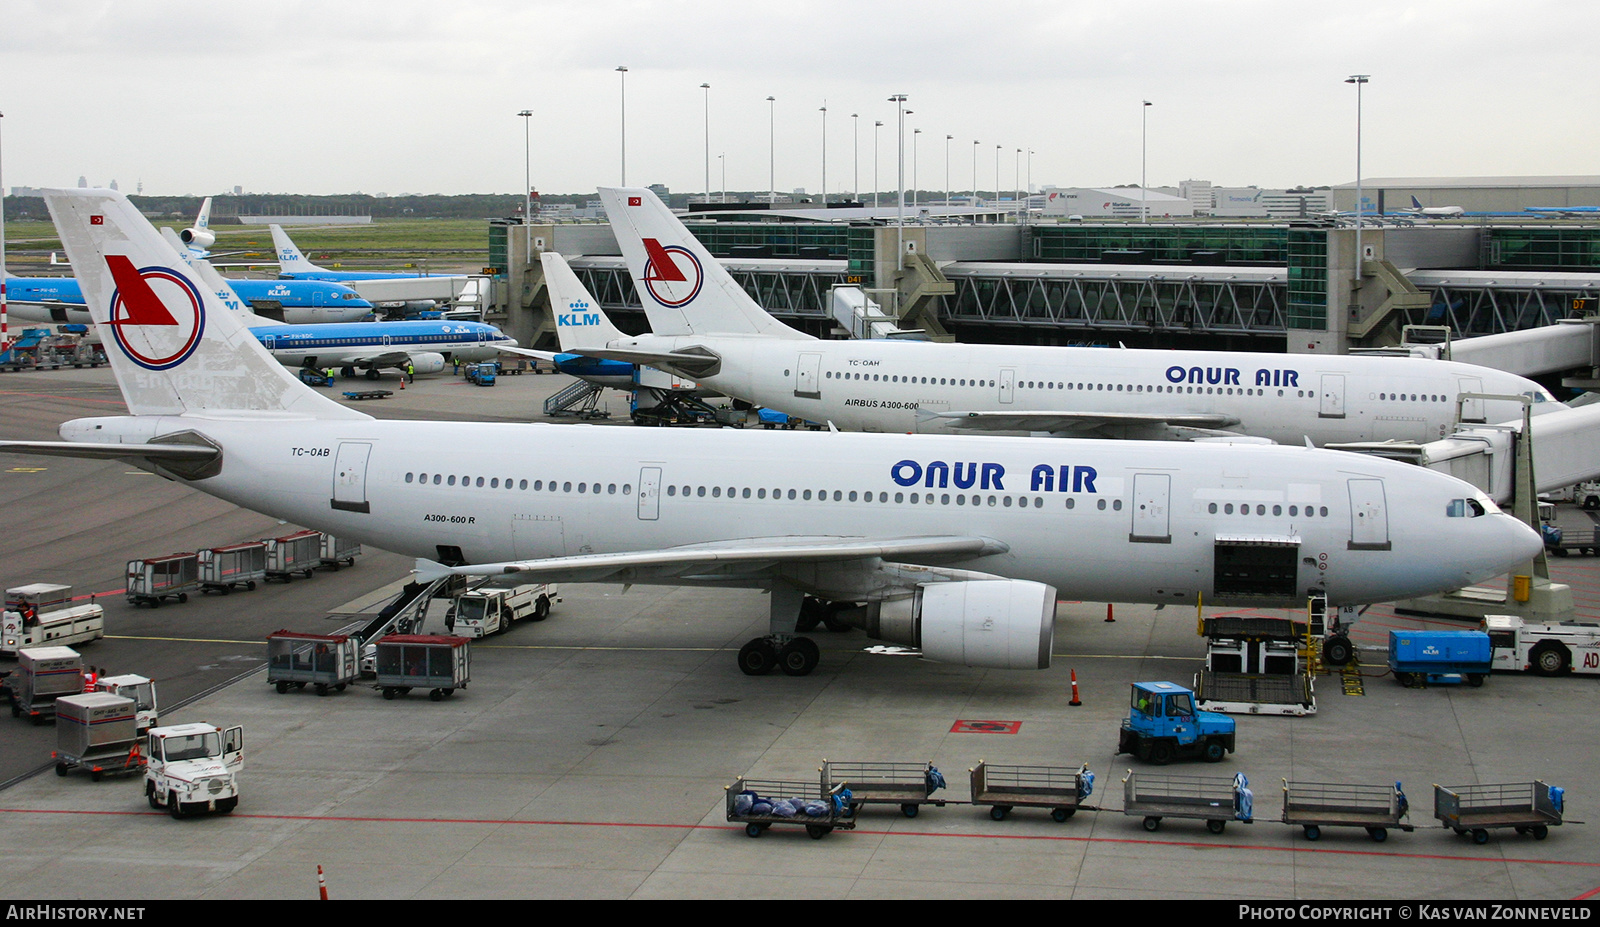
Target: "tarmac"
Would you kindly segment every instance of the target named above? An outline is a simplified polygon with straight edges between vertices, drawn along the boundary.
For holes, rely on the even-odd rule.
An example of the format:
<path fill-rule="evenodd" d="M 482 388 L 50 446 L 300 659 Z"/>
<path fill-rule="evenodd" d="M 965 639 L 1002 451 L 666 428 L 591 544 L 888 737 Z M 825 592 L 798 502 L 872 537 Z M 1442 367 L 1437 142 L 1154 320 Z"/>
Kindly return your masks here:
<path fill-rule="evenodd" d="M 0 725 L 0 840 L 8 860 L 5 896 L 21 899 L 316 899 L 319 866 L 332 899 L 748 899 L 775 895 L 816 899 L 1036 899 L 1565 901 L 1600 895 L 1600 833 L 1589 831 L 1598 678 L 1496 674 L 1482 687 L 1401 688 L 1388 676 L 1382 652 L 1389 628 L 1463 628 L 1469 623 L 1370 609 L 1353 635 L 1364 666 L 1349 690 L 1336 675 L 1318 677 L 1315 716 L 1238 716 L 1237 751 L 1217 765 L 1192 760 L 1161 768 L 1113 753 L 1134 680 L 1191 681 L 1204 662 L 1195 609 L 1061 601 L 1051 669 L 1017 673 L 943 665 L 875 647 L 859 632 L 813 634 L 823 658 L 810 677 L 744 676 L 734 664 L 738 647 L 767 630 L 767 600 L 755 590 L 567 584 L 551 617 L 472 644 L 470 684 L 437 703 L 418 692 L 388 702 L 368 683 L 320 699 L 308 690 L 279 695 L 266 683 L 263 637 L 276 628 L 329 632 L 408 575 L 409 560 L 368 547 L 355 568 L 156 609 L 133 609 L 121 597 L 124 560 L 290 532 L 286 526 L 118 463 L 12 457 L 0 460 L 1 582 L 71 582 L 79 593 L 104 592 L 108 638 L 81 648 L 87 663 L 157 678 L 168 724 L 202 720 L 246 730 L 240 806 L 234 814 L 174 820 L 145 806 L 141 780 L 50 775 L 51 727 Z M 738 778 L 816 781 L 823 760 L 933 763 L 949 783 L 913 818 L 891 805 L 868 805 L 850 829 L 811 839 L 803 827 L 776 825 L 755 840 L 725 813 L 726 790 Z M 1567 820 L 1544 840 L 1497 829 L 1483 846 L 1454 834 L 1433 817 L 1433 786 L 1538 781 L 1567 788 Z M 541 400 L 569 382 L 560 376 L 503 377 L 487 390 L 441 374 L 357 407 L 380 417 L 541 421 Z M 1280 821 L 1282 780 L 1404 785 L 1414 832 L 1392 830 L 1381 844 L 1357 828 L 1325 829 L 1318 842 Z M 46 439 L 67 418 L 121 411 L 107 370 L 0 374 L 0 433 Z M 1123 778 L 1248 776 L 1255 817 L 1211 834 L 1201 821 L 1165 818 L 1155 832 L 1124 810 Z M 1044 809 L 1018 808 L 1002 821 L 969 803 L 969 770 L 979 763 L 1090 768 L 1097 776 L 1084 810 L 1060 824 Z M 1554 577 L 1573 586 L 1581 620 L 1600 616 L 1600 559 L 1552 560 Z M 616 426 L 628 428 L 625 394 L 607 393 Z M 1589 525 L 1589 514 L 1562 505 L 1562 520 Z"/>

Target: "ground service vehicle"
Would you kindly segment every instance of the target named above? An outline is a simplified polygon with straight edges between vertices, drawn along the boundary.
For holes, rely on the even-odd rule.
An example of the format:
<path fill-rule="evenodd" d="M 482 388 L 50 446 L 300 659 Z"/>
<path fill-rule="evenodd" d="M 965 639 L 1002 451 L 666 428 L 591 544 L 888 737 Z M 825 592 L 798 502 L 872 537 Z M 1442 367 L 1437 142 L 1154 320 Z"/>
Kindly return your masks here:
<path fill-rule="evenodd" d="M 468 367 L 464 375 L 466 380 L 478 386 L 491 387 L 496 384 L 497 366 L 494 362 L 485 362 Z"/>
<path fill-rule="evenodd" d="M 57 703 L 57 750 L 53 752 L 56 775 L 65 777 L 71 768 L 87 769 L 96 782 L 104 775 L 114 775 L 144 770 L 145 760 L 138 747 L 139 735 L 136 730 L 136 708 L 133 699 L 103 692 L 90 692 L 58 698 Z"/>
<path fill-rule="evenodd" d="M 181 552 L 161 557 L 128 561 L 126 573 L 126 593 L 128 601 L 136 606 L 146 604 L 159 608 L 165 598 L 175 598 L 181 603 L 187 602 L 189 592 L 201 591 L 197 553 Z"/>
<path fill-rule="evenodd" d="M 1218 762 L 1235 749 L 1236 722 L 1223 714 L 1195 710 L 1193 691 L 1173 682 L 1135 682 L 1131 688 L 1129 717 L 1122 722 L 1117 754 L 1131 754 L 1161 766 L 1175 758 L 1200 756 L 1211 762 Z"/>
<path fill-rule="evenodd" d="M 1459 836 L 1470 834 L 1476 845 L 1487 843 L 1489 829 L 1511 827 L 1519 834 L 1530 834 L 1537 840 L 1546 839 L 1549 827 L 1563 824 L 1564 790 L 1537 780 L 1531 782 L 1489 784 L 1448 787 L 1435 785 L 1435 817 Z"/>
<path fill-rule="evenodd" d="M 28 717 L 35 725 L 53 719 L 56 709 L 55 702 L 59 697 L 83 693 L 84 687 L 81 657 L 72 649 L 63 645 L 20 649 L 17 654 L 18 668 L 6 678 L 6 690 L 13 717 Z"/>
<path fill-rule="evenodd" d="M 104 615 L 102 607 L 92 602 L 82 605 L 73 605 L 70 585 L 35 583 L 6 589 L 5 609 L 0 615 L 0 653 L 15 655 L 21 648 L 48 645 L 63 646 L 90 642 L 104 637 Z"/>
<path fill-rule="evenodd" d="M 484 587 L 465 592 L 456 598 L 447 617 L 447 624 L 453 634 L 469 638 L 479 638 L 504 632 L 517 620 L 528 619 L 537 622 L 548 618 L 552 603 L 559 601 L 556 584 L 528 584 L 506 589 Z"/>
<path fill-rule="evenodd" d="M 326 696 L 331 688 L 341 692 L 358 678 L 358 640 L 346 635 L 319 635 L 280 630 L 267 637 L 268 671 L 267 681 L 281 695 L 291 688 L 304 689 L 309 683 L 318 696 Z"/>
<path fill-rule="evenodd" d="M 1600 481 L 1592 481 L 1578 484 L 1574 489 L 1574 500 L 1584 508 L 1589 510 L 1600 509 Z"/>
<path fill-rule="evenodd" d="M 1458 684 L 1464 682 L 1474 687 L 1482 685 L 1492 668 L 1489 636 L 1481 631 L 1407 631 L 1391 630 L 1389 636 L 1389 666 L 1397 682 L 1407 686 L 1425 684 Z"/>
<path fill-rule="evenodd" d="M 235 586 L 242 586 L 248 590 L 255 590 L 257 580 L 264 580 L 266 573 L 266 546 L 264 542 L 254 541 L 198 551 L 197 557 L 201 592 L 217 591 L 227 596 Z"/>
<path fill-rule="evenodd" d="M 335 385 L 335 378 L 324 371 L 313 367 L 299 367 L 297 373 L 301 382 L 313 387 L 320 386 L 331 387 Z"/>
<path fill-rule="evenodd" d="M 1376 843 L 1387 840 L 1388 828 L 1399 828 L 1408 832 L 1415 828 L 1401 821 L 1408 815 L 1409 804 L 1399 782 L 1389 785 L 1302 782 L 1284 779 L 1282 820 L 1285 824 L 1302 827 L 1306 840 L 1317 841 L 1321 835 L 1321 828 L 1333 826 L 1362 827 Z"/>
<path fill-rule="evenodd" d="M 321 531 L 304 530 L 290 535 L 263 540 L 266 546 L 265 578 L 290 582 L 294 573 L 301 573 L 309 579 L 321 564 L 322 538 Z"/>
<path fill-rule="evenodd" d="M 136 734 L 142 736 L 151 728 L 159 724 L 159 708 L 156 688 L 154 682 L 148 678 L 137 674 L 122 675 L 101 677 L 95 684 L 95 691 L 124 697 L 134 701 Z"/>
<path fill-rule="evenodd" d="M 1492 667 L 1497 670 L 1530 671 L 1545 676 L 1555 676 L 1569 673 L 1600 674 L 1600 622 L 1565 622 L 1557 624 L 1529 624 L 1518 616 L 1490 615 L 1484 618 L 1482 628 L 1488 635 L 1492 652 Z"/>
<path fill-rule="evenodd" d="M 239 798 L 237 775 L 242 767 L 242 727 L 223 729 L 208 723 L 191 723 L 150 729 L 146 743 L 145 793 L 151 809 L 166 808 L 175 819 L 189 814 L 210 811 L 227 814 L 237 806 Z"/>

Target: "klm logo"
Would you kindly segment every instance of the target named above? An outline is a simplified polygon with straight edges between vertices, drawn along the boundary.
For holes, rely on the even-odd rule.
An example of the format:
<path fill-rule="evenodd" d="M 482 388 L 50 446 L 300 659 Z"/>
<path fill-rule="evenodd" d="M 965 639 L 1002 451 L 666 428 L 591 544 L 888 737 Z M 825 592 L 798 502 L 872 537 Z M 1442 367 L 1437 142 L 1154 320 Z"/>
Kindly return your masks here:
<path fill-rule="evenodd" d="M 601 324 L 601 317 L 599 313 L 584 311 L 593 308 L 586 300 L 574 300 L 567 306 L 572 312 L 558 314 L 557 319 L 558 327 L 570 327 L 597 326 Z"/>
<path fill-rule="evenodd" d="M 282 297 L 292 295 L 292 291 L 285 285 L 277 285 L 268 291 L 267 295 L 274 297 Z"/>
<path fill-rule="evenodd" d="M 279 262 L 291 262 L 295 260 L 296 256 L 294 251 L 290 250 L 281 250 L 279 253 Z"/>

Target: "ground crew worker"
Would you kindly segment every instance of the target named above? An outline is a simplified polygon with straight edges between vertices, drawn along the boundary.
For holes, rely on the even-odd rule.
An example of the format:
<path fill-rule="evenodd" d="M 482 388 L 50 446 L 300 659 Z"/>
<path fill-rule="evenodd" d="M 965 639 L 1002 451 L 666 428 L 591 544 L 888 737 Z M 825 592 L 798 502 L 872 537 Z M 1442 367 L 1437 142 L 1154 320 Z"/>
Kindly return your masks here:
<path fill-rule="evenodd" d="M 460 363 L 459 358 L 452 358 L 453 370 L 454 375 L 460 375 Z"/>
<path fill-rule="evenodd" d="M 414 382 L 414 368 L 412 363 L 408 362 L 405 370 L 408 382 Z"/>

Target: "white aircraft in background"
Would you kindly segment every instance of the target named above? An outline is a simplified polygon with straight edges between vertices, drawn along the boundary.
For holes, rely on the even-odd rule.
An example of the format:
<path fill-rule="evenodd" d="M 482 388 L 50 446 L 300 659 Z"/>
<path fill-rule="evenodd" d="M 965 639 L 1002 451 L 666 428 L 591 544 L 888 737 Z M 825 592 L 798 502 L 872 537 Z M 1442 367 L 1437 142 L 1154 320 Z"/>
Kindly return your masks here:
<path fill-rule="evenodd" d="M 1428 594 L 1487 579 L 1531 558 L 1542 546 L 1537 535 L 1466 483 L 1431 471 L 1377 458 L 1301 447 L 719 430 L 714 431 L 373 419 L 307 388 L 270 356 L 190 273 L 122 194 L 106 190 L 59 190 L 44 196 L 86 292 L 129 413 L 62 424 L 63 442 L 0 441 L 0 451 L 125 460 L 251 510 L 419 558 L 419 580 L 466 573 L 532 580 L 756 587 L 771 590 L 771 633 L 748 642 L 739 654 L 744 672 L 808 673 L 817 663 L 817 646 L 796 633 L 805 598 L 863 606 L 838 614 L 876 638 L 919 647 L 929 659 L 984 667 L 1043 668 L 1050 662 L 1057 595 L 1102 601 L 1299 606 L 1313 589 L 1340 606 Z"/>
<path fill-rule="evenodd" d="M 1462 217 L 1465 213 L 1464 207 L 1458 206 L 1424 207 L 1415 195 L 1411 196 L 1412 208 L 1408 210 L 1399 210 L 1400 215 L 1412 215 L 1426 217 L 1449 218 Z"/>
<path fill-rule="evenodd" d="M 891 340 L 820 341 L 781 324 L 760 307 L 649 190 L 601 188 L 602 197 L 653 332 L 632 338 L 598 322 L 604 314 L 570 274 L 560 305 L 581 298 L 593 308 L 557 316 L 563 350 L 664 368 L 729 396 L 844 429 L 885 432 L 999 432 L 1153 439 L 1236 438 L 1246 436 L 1283 443 L 1330 443 L 1393 439 L 1432 441 L 1449 433 L 1457 420 L 1457 397 L 1463 393 L 1526 394 L 1540 412 L 1564 407 L 1532 380 L 1492 369 L 1431 359 L 938 343 Z M 1507 421 L 1521 416 L 1520 402 L 1468 399 L 1461 409 L 1464 421 Z"/>
<path fill-rule="evenodd" d="M 182 243 L 194 256 L 202 259 L 211 257 L 210 249 L 215 243 L 215 235 L 210 231 L 209 221 L 212 204 L 212 197 L 207 197 L 203 200 L 195 224 L 178 233 Z"/>

